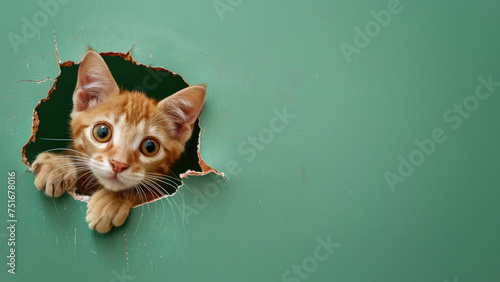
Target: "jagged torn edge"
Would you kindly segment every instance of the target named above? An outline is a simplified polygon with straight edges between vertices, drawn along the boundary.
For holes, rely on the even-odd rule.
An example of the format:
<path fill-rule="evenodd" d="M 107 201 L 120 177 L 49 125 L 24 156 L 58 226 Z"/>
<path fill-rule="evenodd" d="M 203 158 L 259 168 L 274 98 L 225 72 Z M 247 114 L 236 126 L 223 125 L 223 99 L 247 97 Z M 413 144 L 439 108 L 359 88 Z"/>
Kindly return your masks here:
<path fill-rule="evenodd" d="M 56 87 L 57 79 L 61 74 L 61 66 L 72 66 L 76 63 L 73 61 L 68 61 L 61 63 L 57 47 L 57 43 L 55 38 L 55 34 L 53 32 L 56 55 L 58 63 L 59 73 L 57 77 L 53 81 L 53 85 L 46 98 L 40 100 L 33 112 L 32 127 L 32 133 L 30 138 L 26 144 L 22 147 L 22 162 L 30 168 L 31 166 L 26 157 L 26 148 L 30 143 L 35 142 L 37 129 L 40 123 L 37 111 L 37 108 L 43 103 L 50 99 L 50 96 Z M 174 193 L 165 195 L 151 201 L 152 202 L 175 195 L 184 184 L 183 178 L 187 178 L 190 176 L 202 176 L 210 173 L 214 173 L 221 176 L 226 180 L 228 180 L 224 173 L 217 170 L 209 165 L 202 159 L 200 151 L 201 137 L 202 129 L 198 122 L 200 129 L 198 140 L 197 149 L 198 163 L 202 171 L 197 171 L 189 170 L 179 175 L 181 179 L 181 184 L 179 185 Z M 101 56 L 116 56 L 124 58 L 126 60 L 138 65 L 147 67 L 153 70 L 161 70 L 169 72 L 174 76 L 178 76 L 178 74 L 166 69 L 162 67 L 152 67 L 141 64 L 134 60 L 130 52 L 135 45 L 135 43 L 126 53 L 114 52 L 113 51 L 100 53 Z M 73 190 L 68 192 L 74 199 L 79 201 L 88 202 L 91 197 L 86 195 L 78 195 Z M 181 77 L 188 86 L 190 85 Z"/>

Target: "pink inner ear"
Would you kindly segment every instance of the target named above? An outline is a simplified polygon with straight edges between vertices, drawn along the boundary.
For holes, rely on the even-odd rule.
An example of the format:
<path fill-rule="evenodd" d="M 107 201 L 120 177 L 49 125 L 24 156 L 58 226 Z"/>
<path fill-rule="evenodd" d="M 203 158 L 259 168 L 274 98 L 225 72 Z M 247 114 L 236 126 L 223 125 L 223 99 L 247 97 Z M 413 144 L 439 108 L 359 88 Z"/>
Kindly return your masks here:
<path fill-rule="evenodd" d="M 86 110 L 90 102 L 95 96 L 90 95 L 81 89 L 80 89 L 75 93 L 74 100 L 74 104 L 76 108 L 77 111 L 82 111 Z"/>
<path fill-rule="evenodd" d="M 176 133 L 179 139 L 185 142 L 190 138 L 192 130 L 196 121 L 201 110 L 202 105 L 197 105 L 192 103 L 192 101 L 188 101 L 181 99 L 177 99 L 170 102 L 173 102 L 169 106 L 170 110 L 168 111 L 168 115 L 170 116 L 172 121 L 176 127 Z"/>
<path fill-rule="evenodd" d="M 174 121 L 176 125 L 177 133 L 179 135 L 183 135 L 191 128 L 199 114 L 193 106 L 189 106 L 191 107 L 179 107 L 177 111 L 175 111 Z"/>
<path fill-rule="evenodd" d="M 199 115 L 204 103 L 206 91 L 206 86 L 202 85 L 195 85 L 181 90 L 174 94 L 162 100 L 158 105 L 167 115 L 171 121 L 175 124 L 178 137 L 182 142 L 186 142 L 190 136 L 195 122 Z"/>
<path fill-rule="evenodd" d="M 202 109 L 197 109 L 196 105 L 188 108 L 188 110 L 184 112 L 185 116 L 184 115 L 185 123 L 187 124 L 191 124 L 195 122 L 201 110 Z"/>
<path fill-rule="evenodd" d="M 94 105 L 92 101 L 99 102 L 103 101 L 107 98 L 115 93 L 119 92 L 119 89 L 104 60 L 98 53 L 92 50 L 88 50 L 80 64 L 78 72 L 77 87 L 73 97 L 74 109 L 78 111 L 87 110 L 89 106 Z"/>
<path fill-rule="evenodd" d="M 184 124 L 180 125 L 177 125 L 177 132 L 178 136 L 180 136 L 182 140 L 183 135 L 187 134 L 189 129 L 192 129 L 192 126 L 189 126 L 189 124 Z"/>

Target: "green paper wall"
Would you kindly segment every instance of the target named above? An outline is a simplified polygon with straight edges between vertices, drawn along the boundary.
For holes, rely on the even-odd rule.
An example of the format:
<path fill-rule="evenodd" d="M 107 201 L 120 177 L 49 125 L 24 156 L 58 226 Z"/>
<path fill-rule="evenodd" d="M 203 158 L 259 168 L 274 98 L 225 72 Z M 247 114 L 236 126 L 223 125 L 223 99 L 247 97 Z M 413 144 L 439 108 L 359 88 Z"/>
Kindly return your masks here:
<path fill-rule="evenodd" d="M 106 1 L 38 0 L 3 2 L 1 21 L 0 134 L 1 169 L 4 183 L 0 198 L 0 232 L 0 281 L 253 281 L 500 281 L 500 203 L 500 169 L 499 84 L 500 41 L 498 37 L 500 3 L 493 1 L 413 1 L 409 0 L 343 1 L 262 1 L 226 0 L 204 1 Z M 68 196 L 53 200 L 37 191 L 22 159 L 21 151 L 31 135 L 33 109 L 47 94 L 59 72 L 55 41 L 60 61 L 80 61 L 89 45 L 99 52 L 128 52 L 140 64 L 162 67 L 182 76 L 189 84 L 208 83 L 207 101 L 200 118 L 202 159 L 228 176 L 228 182 L 216 176 L 190 177 L 174 197 L 135 208 L 125 225 L 103 236 L 90 231 L 85 221 L 86 204 Z M 8 172 L 16 172 L 15 275 L 8 273 L 9 265 Z"/>

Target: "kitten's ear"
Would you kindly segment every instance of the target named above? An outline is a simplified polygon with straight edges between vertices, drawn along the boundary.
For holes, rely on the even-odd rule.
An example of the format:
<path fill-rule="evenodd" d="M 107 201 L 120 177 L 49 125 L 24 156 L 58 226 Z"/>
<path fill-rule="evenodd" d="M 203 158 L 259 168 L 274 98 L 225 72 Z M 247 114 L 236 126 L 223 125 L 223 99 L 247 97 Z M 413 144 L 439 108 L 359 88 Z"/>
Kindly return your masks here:
<path fill-rule="evenodd" d="M 206 85 L 195 85 L 186 88 L 166 98 L 159 102 L 158 106 L 167 116 L 168 120 L 174 123 L 177 131 L 176 133 L 179 140 L 183 143 L 187 142 L 191 136 L 194 124 L 203 106 L 206 94 Z"/>
<path fill-rule="evenodd" d="M 73 112 L 84 111 L 104 100 L 108 97 L 120 91 L 108 67 L 102 57 L 94 50 L 90 49 L 86 53 L 81 62 L 79 67 L 77 83 L 75 91 L 73 95 Z"/>

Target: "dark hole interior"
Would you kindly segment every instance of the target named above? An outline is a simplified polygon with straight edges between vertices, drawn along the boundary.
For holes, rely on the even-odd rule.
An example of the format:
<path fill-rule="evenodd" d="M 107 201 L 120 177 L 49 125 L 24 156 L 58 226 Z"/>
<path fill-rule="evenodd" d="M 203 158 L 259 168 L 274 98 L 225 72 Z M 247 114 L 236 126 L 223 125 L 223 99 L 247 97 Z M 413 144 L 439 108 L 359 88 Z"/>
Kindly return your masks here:
<path fill-rule="evenodd" d="M 56 86 L 49 99 L 41 103 L 36 110 L 40 121 L 36 135 L 36 142 L 31 142 L 26 146 L 25 155 L 28 161 L 32 163 L 38 154 L 44 151 L 61 148 L 69 148 L 71 141 L 69 121 L 72 108 L 72 96 L 76 83 L 78 71 L 78 64 L 69 66 L 61 66 L 61 73 L 57 79 Z M 119 86 L 124 89 L 144 92 L 147 96 L 160 100 L 188 86 L 181 76 L 162 69 L 152 69 L 145 66 L 135 64 L 119 56 L 102 56 Z M 172 174 L 177 179 L 175 188 L 166 185 L 162 185 L 166 192 L 170 194 L 174 193 L 180 184 L 179 175 L 189 169 L 201 171 L 198 161 L 197 146 L 200 128 L 196 122 L 191 139 L 187 142 L 185 151 L 180 160 L 171 168 Z M 55 150 L 56 154 L 63 150 Z"/>

